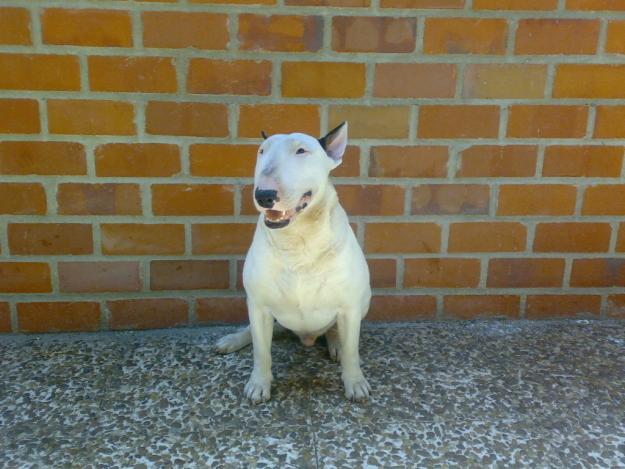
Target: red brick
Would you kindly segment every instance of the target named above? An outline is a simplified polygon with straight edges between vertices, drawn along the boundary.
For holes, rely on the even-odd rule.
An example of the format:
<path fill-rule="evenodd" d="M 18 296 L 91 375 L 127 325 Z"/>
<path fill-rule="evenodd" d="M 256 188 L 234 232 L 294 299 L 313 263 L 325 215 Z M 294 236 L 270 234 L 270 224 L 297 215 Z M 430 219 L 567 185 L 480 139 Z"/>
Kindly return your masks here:
<path fill-rule="evenodd" d="M 473 10 L 554 10 L 557 8 L 558 0 L 473 0 Z"/>
<path fill-rule="evenodd" d="M 624 151 L 623 147 L 598 145 L 588 146 L 573 145 L 571 146 L 546 146 L 543 167 L 543 176 L 566 177 L 616 177 L 620 176 Z"/>
<path fill-rule="evenodd" d="M 606 317 L 608 318 L 625 319 L 625 295 L 621 294 L 615 295 L 609 295 L 607 300 Z"/>
<path fill-rule="evenodd" d="M 499 125 L 499 108 L 495 106 L 467 105 L 424 105 L 419 108 L 419 121 L 417 131 L 418 137 L 423 138 L 492 138 L 497 137 Z"/>
<path fill-rule="evenodd" d="M 0 53 L 0 89 L 9 90 L 39 90 L 80 91 L 80 70 L 78 57 L 67 55 L 19 54 Z"/>
<path fill-rule="evenodd" d="M 459 9 L 463 7 L 465 0 L 381 0 L 380 5 L 383 8 L 414 8 L 423 9 L 427 8 L 442 9 Z"/>
<path fill-rule="evenodd" d="M 90 89 L 94 91 L 137 92 L 175 92 L 177 88 L 176 72 L 173 59 L 164 57 L 144 57 L 90 56 L 88 60 Z"/>
<path fill-rule="evenodd" d="M 559 64 L 556 69 L 556 74 L 554 83 L 553 96 L 556 98 L 597 98 L 610 99 L 625 98 L 625 65 L 611 64 Z"/>
<path fill-rule="evenodd" d="M 140 275 L 138 262 L 111 262 L 93 261 L 91 262 L 59 262 L 58 266 L 59 286 L 61 292 L 85 293 L 90 292 L 107 292 L 140 291 L 142 283 Z"/>
<path fill-rule="evenodd" d="M 234 186 L 211 184 L 153 184 L 152 189 L 152 208 L 154 215 L 234 215 Z"/>
<path fill-rule="evenodd" d="M 341 185 L 336 188 L 341 203 L 343 207 L 350 216 L 365 215 L 402 215 L 404 211 L 404 188 L 400 186 L 380 185 Z"/>
<path fill-rule="evenodd" d="M 514 98 L 518 99 L 543 98 L 547 77 L 547 66 L 531 64 L 470 64 L 465 68 L 463 88 L 463 97 L 468 98 Z"/>
<path fill-rule="evenodd" d="M 370 5 L 370 0 L 285 0 L 285 4 L 291 6 L 325 6 L 348 7 L 366 7 Z"/>
<path fill-rule="evenodd" d="M 617 252 L 625 252 L 625 223 L 620 223 L 619 226 L 617 234 L 617 239 L 616 246 L 615 248 Z"/>
<path fill-rule="evenodd" d="M 221 50 L 226 49 L 229 41 L 228 18 L 226 14 L 219 14 L 196 12 L 146 11 L 142 13 L 143 29 L 143 43 L 144 47 L 168 48 L 184 48 L 191 47 L 199 49 L 208 49 Z"/>
<path fill-rule="evenodd" d="M 30 20 L 30 15 L 28 10 L 24 8 L 0 8 L 0 44 L 13 45 L 27 45 L 31 44 Z"/>
<path fill-rule="evenodd" d="M 57 100 L 48 100 L 47 106 L 48 112 L 49 129 L 51 133 L 56 134 L 116 135 L 134 135 L 136 131 L 134 121 L 135 117 L 133 104 L 127 102 L 86 100 L 70 100 L 61 99 Z"/>
<path fill-rule="evenodd" d="M 450 295 L 444 297 L 444 317 L 452 319 L 481 319 L 497 317 L 505 317 L 511 319 L 515 319 L 519 317 L 520 307 L 520 297 L 515 295 Z"/>
<path fill-rule="evenodd" d="M 625 259 L 621 258 L 607 258 L 603 259 L 574 259 L 572 269 L 570 283 L 571 287 L 625 287 Z"/>
<path fill-rule="evenodd" d="M 327 62 L 284 62 L 282 66 L 282 96 L 287 97 L 356 98 L 363 97 L 365 90 L 365 65 L 357 63 Z"/>
<path fill-rule="evenodd" d="M 238 36 L 241 50 L 279 51 L 290 52 L 316 52 L 322 47 L 323 33 L 323 20 L 321 16 L 269 15 L 240 14 L 239 19 L 239 25 Z"/>
<path fill-rule="evenodd" d="M 25 99 L 0 99 L 0 133 L 21 134 L 32 134 L 40 132 L 39 106 L 37 100 Z"/>
<path fill-rule="evenodd" d="M 141 299 L 108 301 L 107 305 L 111 313 L 110 320 L 110 329 L 115 330 L 168 328 L 188 325 L 188 306 L 187 302 L 181 299 L 153 298 L 155 299 Z"/>
<path fill-rule="evenodd" d="M 100 327 L 100 304 L 93 302 L 35 302 L 31 303 L 17 303 L 18 327 L 20 332 L 42 333 L 53 332 L 90 332 L 97 331 Z"/>
<path fill-rule="evenodd" d="M 151 224 L 117 223 L 115 224 L 101 224 L 102 253 L 106 255 L 163 255 L 184 254 L 185 241 L 184 224 Z"/>
<path fill-rule="evenodd" d="M 132 26 L 129 12 L 120 10 L 78 9 L 49 8 L 44 10 L 41 16 L 42 39 L 44 44 L 112 47 L 129 47 L 133 46 L 132 35 Z"/>
<path fill-rule="evenodd" d="M 605 215 L 620 216 L 625 215 L 625 185 L 620 184 L 618 185 L 599 185 L 587 187 L 584 193 L 584 198 L 582 208 L 582 215 Z"/>
<path fill-rule="evenodd" d="M 196 255 L 225 254 L 245 254 L 249 248 L 256 225 L 252 224 L 226 223 L 228 224 L 194 224 L 192 227 L 192 252 Z"/>
<path fill-rule="evenodd" d="M 150 273 L 151 290 L 188 290 L 211 289 L 229 289 L 229 262 L 225 260 L 161 260 L 151 262 Z"/>
<path fill-rule="evenodd" d="M 94 151 L 95 155 L 96 175 L 102 177 L 165 177 L 177 175 L 181 172 L 180 154 L 179 147 L 175 145 L 152 143 L 112 143 L 97 146 Z"/>
<path fill-rule="evenodd" d="M 11 320 L 11 315 L 10 310 L 9 303 L 4 302 L 0 302 L 0 333 L 7 333 L 12 331 Z"/>
<path fill-rule="evenodd" d="M 606 44 L 605 48 L 606 52 L 611 53 L 625 54 L 625 21 L 621 20 L 614 20 L 608 22 L 608 26 Z"/>
<path fill-rule="evenodd" d="M 376 146 L 371 148 L 371 154 L 369 172 L 369 176 L 378 177 L 442 178 L 447 176 L 448 148 L 445 146 Z"/>
<path fill-rule="evenodd" d="M 398 18 L 378 16 L 334 16 L 332 20 L 332 49 L 341 52 L 368 52 L 391 53 L 406 53 L 414 51 L 416 40 L 416 18 Z"/>
<path fill-rule="evenodd" d="M 222 137 L 228 136 L 228 110 L 224 104 L 181 102 L 162 102 L 152 101 L 147 104 L 146 111 L 146 130 L 147 134 L 166 135 L 191 136 Z"/>
<path fill-rule="evenodd" d="M 429 258 L 425 259 L 405 259 L 404 287 L 409 288 L 452 288 L 477 287 L 479 282 L 480 274 L 480 259 L 440 258 Z"/>
<path fill-rule="evenodd" d="M 499 258 L 490 260 L 488 267 L 487 287 L 492 288 L 526 288 L 549 287 L 562 287 L 564 271 L 564 260 L 552 258 Z"/>
<path fill-rule="evenodd" d="M 501 55 L 505 53 L 507 26 L 506 21 L 502 19 L 472 18 L 427 18 L 425 24 L 424 42 L 423 49 L 425 54 L 478 54 Z"/>
<path fill-rule="evenodd" d="M 0 292 L 7 293 L 48 293 L 52 291 L 50 269 L 48 263 L 36 262 L 6 262 L 0 261 Z"/>
<path fill-rule="evenodd" d="M 260 133 L 264 130 L 267 134 L 300 132 L 312 135 L 319 135 L 320 131 L 320 113 L 318 105 L 281 104 L 261 104 L 257 105 L 240 105 L 239 112 L 238 136 L 245 137 L 260 138 Z"/>
<path fill-rule="evenodd" d="M 190 167 L 191 174 L 194 176 L 213 177 L 250 177 L 254 174 L 257 152 L 257 145 L 221 144 L 192 144 L 189 149 Z"/>
<path fill-rule="evenodd" d="M 360 174 L 360 148 L 355 146 L 348 146 L 342 158 L 342 163 L 336 168 L 331 173 L 333 177 L 358 177 Z"/>
<path fill-rule="evenodd" d="M 593 138 L 625 138 L 625 106 L 596 106 L 596 116 Z"/>
<path fill-rule="evenodd" d="M 38 183 L 0 183 L 0 215 L 42 215 L 46 214 L 47 208 L 46 194 L 42 185 Z"/>
<path fill-rule="evenodd" d="M 369 312 L 366 319 L 374 321 L 410 321 L 424 319 L 434 319 L 436 312 L 436 299 L 434 296 L 416 295 L 377 295 L 372 297 Z"/>
<path fill-rule="evenodd" d="M 242 323 L 248 321 L 248 316 L 245 298 L 241 297 L 219 297 L 217 298 L 199 298 L 197 301 L 196 315 L 198 324 L 223 323 Z"/>
<path fill-rule="evenodd" d="M 521 19 L 518 24 L 515 43 L 515 54 L 521 55 L 530 54 L 546 55 L 551 54 L 596 54 L 597 48 L 600 24 L 599 20 L 565 19 Z"/>
<path fill-rule="evenodd" d="M 135 184 L 113 184 L 61 183 L 58 187 L 57 197 L 58 213 L 62 215 L 138 215 L 142 214 L 139 186 Z"/>
<path fill-rule="evenodd" d="M 441 246 L 441 230 L 440 226 L 434 223 L 367 223 L 365 227 L 365 251 L 373 253 L 385 253 L 406 252 L 427 253 L 440 252 Z M 392 243 L 388 241 L 392 239 Z"/>
<path fill-rule="evenodd" d="M 268 61 L 260 61 L 244 60 L 232 61 L 192 58 L 190 62 L 187 83 L 187 89 L 190 93 L 249 95 L 269 95 L 271 91 L 272 63 Z"/>
<path fill-rule="evenodd" d="M 606 252 L 609 248 L 611 229 L 609 223 L 584 223 L 570 222 L 568 223 L 540 223 L 536 226 L 536 230 L 533 249 L 536 252 Z"/>
<path fill-rule="evenodd" d="M 588 107 L 583 105 L 579 106 L 537 105 L 512 105 L 510 108 L 507 133 L 507 137 L 518 138 L 578 138 L 585 136 L 588 111 Z"/>
<path fill-rule="evenodd" d="M 488 186 L 484 185 L 460 184 L 429 184 L 425 185 L 419 185 L 413 188 L 411 208 L 411 214 L 487 214 L 489 211 L 490 199 L 490 191 Z"/>
<path fill-rule="evenodd" d="M 535 174 L 535 170 L 537 158 L 537 147 L 526 145 L 476 145 L 463 150 L 459 154 L 459 166 L 456 173 L 456 177 L 530 177 Z"/>
<path fill-rule="evenodd" d="M 48 141 L 44 142 L 28 141 L 6 141 L 0 143 L 0 174 L 23 175 L 86 175 L 85 151 L 82 144 L 69 142 L 56 142 Z"/>
<path fill-rule="evenodd" d="M 497 215 L 509 216 L 528 215 L 570 215 L 574 213 L 576 194 L 576 187 L 571 185 L 519 184 L 515 185 L 501 185 L 499 191 L 499 202 Z"/>
<path fill-rule="evenodd" d="M 621 11 L 625 10 L 625 4 L 623 4 L 622 0 L 566 0 L 566 8 L 572 10 L 604 10 Z"/>
<path fill-rule="evenodd" d="M 529 295 L 527 299 L 525 317 L 527 319 L 544 319 L 566 317 L 594 317 L 598 318 L 600 312 L 601 298 L 599 295 Z"/>
<path fill-rule="evenodd" d="M 349 122 L 349 132 L 350 138 L 407 138 L 409 133 L 409 122 L 410 108 L 407 106 L 382 106 L 348 105 L 344 106 L 336 105 L 329 108 L 329 128 L 333 128 L 345 121 Z"/>
<path fill-rule="evenodd" d="M 190 0 L 190 3 L 197 3 L 201 4 L 205 3 L 210 4 L 223 4 L 246 5 L 275 5 L 277 0 Z M 157 1 L 155 0 L 149 0 L 152 1 Z"/>
<path fill-rule="evenodd" d="M 93 253 L 92 228 L 90 224 L 58 223 L 10 223 L 7 230 L 10 252 L 14 255 L 83 255 Z"/>
<path fill-rule="evenodd" d="M 395 259 L 367 259 L 370 275 L 371 288 L 395 288 L 396 284 L 396 263 Z"/>
<path fill-rule="evenodd" d="M 525 250 L 527 229 L 523 224 L 515 222 L 464 222 L 460 223 L 451 223 L 450 228 L 448 246 L 448 252 L 516 252 Z"/>
<path fill-rule="evenodd" d="M 373 93 L 376 97 L 411 98 L 452 98 L 455 94 L 455 86 L 457 73 L 455 64 L 407 63 L 382 63 L 375 66 L 375 79 Z"/>

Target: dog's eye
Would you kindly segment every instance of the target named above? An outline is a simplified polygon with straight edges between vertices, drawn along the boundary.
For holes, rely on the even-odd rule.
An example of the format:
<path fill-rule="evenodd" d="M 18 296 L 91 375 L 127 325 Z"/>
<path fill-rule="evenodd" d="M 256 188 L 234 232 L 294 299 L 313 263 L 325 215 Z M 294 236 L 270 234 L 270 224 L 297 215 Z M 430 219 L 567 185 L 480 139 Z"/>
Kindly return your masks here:
<path fill-rule="evenodd" d="M 263 154 L 264 150 L 262 149 L 260 149 L 259 152 L 259 154 Z"/>
<path fill-rule="evenodd" d="M 296 154 L 302 154 L 306 153 L 306 150 L 303 148 L 299 148 L 296 152 Z"/>

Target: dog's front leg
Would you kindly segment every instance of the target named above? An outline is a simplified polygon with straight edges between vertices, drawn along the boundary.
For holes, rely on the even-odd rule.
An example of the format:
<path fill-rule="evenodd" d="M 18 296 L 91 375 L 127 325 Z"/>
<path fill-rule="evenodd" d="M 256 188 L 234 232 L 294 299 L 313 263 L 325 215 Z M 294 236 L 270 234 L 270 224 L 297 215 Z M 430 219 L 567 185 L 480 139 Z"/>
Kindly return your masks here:
<path fill-rule="evenodd" d="M 337 323 L 340 343 L 342 351 L 341 354 L 342 376 L 345 389 L 345 394 L 348 399 L 357 400 L 366 399 L 369 395 L 371 388 L 364 376 L 360 368 L 359 347 L 360 324 L 362 316 L 359 311 L 355 310 L 348 310 L 339 313 Z"/>
<path fill-rule="evenodd" d="M 252 302 L 248 300 L 248 307 L 253 348 L 253 359 L 254 361 L 253 370 L 244 390 L 246 396 L 255 404 L 260 402 L 269 400 L 271 383 L 273 377 L 271 371 L 271 346 L 273 330 L 273 318 L 268 311 L 257 307 Z"/>

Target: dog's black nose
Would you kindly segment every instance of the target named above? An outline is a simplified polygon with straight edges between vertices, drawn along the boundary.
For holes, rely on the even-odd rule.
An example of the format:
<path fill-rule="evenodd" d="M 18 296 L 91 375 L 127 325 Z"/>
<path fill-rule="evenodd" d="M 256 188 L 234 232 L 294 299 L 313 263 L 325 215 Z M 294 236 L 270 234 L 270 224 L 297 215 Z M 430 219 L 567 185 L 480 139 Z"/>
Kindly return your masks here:
<path fill-rule="evenodd" d="M 256 188 L 254 195 L 258 205 L 264 208 L 272 208 L 275 203 L 279 201 L 278 195 L 276 190 L 263 190 Z"/>

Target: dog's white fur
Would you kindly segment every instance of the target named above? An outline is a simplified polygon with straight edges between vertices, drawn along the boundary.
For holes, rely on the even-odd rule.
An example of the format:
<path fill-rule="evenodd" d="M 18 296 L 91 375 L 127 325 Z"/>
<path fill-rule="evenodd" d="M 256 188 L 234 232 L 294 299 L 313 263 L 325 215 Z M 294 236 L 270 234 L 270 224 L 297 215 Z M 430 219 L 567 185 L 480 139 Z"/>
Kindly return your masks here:
<path fill-rule="evenodd" d="M 225 336 L 217 342 L 218 352 L 228 353 L 253 343 L 254 367 L 244 393 L 254 403 L 270 399 L 271 371 L 271 344 L 275 318 L 279 325 L 296 333 L 305 345 L 312 345 L 318 336 L 326 334 L 330 356 L 341 363 L 346 397 L 353 399 L 367 398 L 371 389 L 360 368 L 359 349 L 360 322 L 368 310 L 371 294 L 367 264 L 329 177 L 330 171 L 340 164 L 347 142 L 347 122 L 320 140 L 301 133 L 272 135 L 260 145 L 255 174 L 255 189 L 275 188 L 279 199 L 269 211 L 255 202 L 260 215 L 252 243 L 245 260 L 243 279 L 246 292 L 250 326 L 239 332 Z M 281 212 L 289 221 L 285 227 L 272 229 L 266 225 Z"/>

